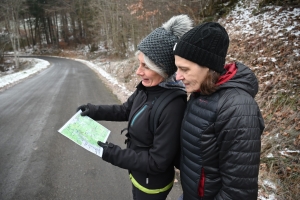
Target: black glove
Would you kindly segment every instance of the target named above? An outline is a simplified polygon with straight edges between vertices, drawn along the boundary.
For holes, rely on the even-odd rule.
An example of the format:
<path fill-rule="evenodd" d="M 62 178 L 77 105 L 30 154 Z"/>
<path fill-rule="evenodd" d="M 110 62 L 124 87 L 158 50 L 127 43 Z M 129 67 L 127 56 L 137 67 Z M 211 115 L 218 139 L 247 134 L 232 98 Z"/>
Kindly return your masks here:
<path fill-rule="evenodd" d="M 105 153 L 106 149 L 107 149 L 109 144 L 107 143 L 108 142 L 104 143 L 100 141 L 97 142 L 97 143 L 99 146 L 103 148 L 102 159 L 103 157 L 103 156 Z"/>
<path fill-rule="evenodd" d="M 108 142 L 104 143 L 100 141 L 98 141 L 97 144 L 104 149 L 102 150 L 104 151 L 108 148 L 109 144 L 107 143 Z"/>
<path fill-rule="evenodd" d="M 122 162 L 123 163 L 121 159 L 120 161 L 120 154 L 122 150 L 119 146 L 115 145 L 112 143 L 107 143 L 109 142 L 104 143 L 100 141 L 98 141 L 97 144 L 101 147 L 103 148 L 102 156 L 102 160 L 103 160 L 117 166 L 121 167 Z M 127 169 L 129 168 L 124 168 Z"/>
<path fill-rule="evenodd" d="M 80 109 L 82 111 L 81 116 L 87 116 L 91 117 L 91 108 L 90 110 L 91 104 L 86 104 L 88 105 L 82 105 L 77 108 L 77 113 Z"/>

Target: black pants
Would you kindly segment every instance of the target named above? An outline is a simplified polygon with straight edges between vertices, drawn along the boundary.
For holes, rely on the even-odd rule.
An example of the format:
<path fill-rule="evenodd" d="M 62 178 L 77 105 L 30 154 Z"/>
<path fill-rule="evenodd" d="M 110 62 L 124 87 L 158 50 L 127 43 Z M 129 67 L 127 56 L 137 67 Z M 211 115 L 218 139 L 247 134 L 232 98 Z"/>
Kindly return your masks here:
<path fill-rule="evenodd" d="M 132 188 L 133 200 L 165 200 L 167 197 L 172 188 L 172 187 L 168 190 L 167 191 L 156 194 L 148 194 L 143 192 L 137 188 L 133 185 L 132 184 Z"/>

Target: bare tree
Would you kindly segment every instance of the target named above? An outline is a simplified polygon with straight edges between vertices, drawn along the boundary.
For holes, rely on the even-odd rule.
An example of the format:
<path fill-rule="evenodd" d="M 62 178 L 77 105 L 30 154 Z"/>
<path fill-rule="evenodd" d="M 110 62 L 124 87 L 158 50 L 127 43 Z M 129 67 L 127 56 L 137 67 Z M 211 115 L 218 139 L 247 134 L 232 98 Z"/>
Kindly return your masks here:
<path fill-rule="evenodd" d="M 140 40 L 156 28 L 159 27 L 172 16 L 180 14 L 187 14 L 197 23 L 203 21 L 205 17 L 215 15 L 215 10 L 225 3 L 237 0 L 174 0 L 176 1 L 167 0 L 70 0 L 0 0 L 0 8 L 5 19 L 7 30 L 11 37 L 11 42 L 16 54 L 20 47 L 20 35 L 19 24 L 23 27 L 22 33 L 29 46 L 42 45 L 43 42 L 47 42 L 47 46 L 54 45 L 58 48 L 60 39 L 62 39 L 61 45 L 85 44 L 89 46 L 91 50 L 97 49 L 100 44 L 112 52 L 116 55 L 124 57 L 135 51 Z M 19 12 L 23 2 L 22 14 L 19 18 Z M 22 24 L 18 21 L 20 17 Z"/>
<path fill-rule="evenodd" d="M 21 7 L 23 1 L 21 0 L 9 1 L 11 0 L 2 0 L 1 4 L 0 4 L 2 12 L 6 14 L 4 15 L 5 21 L 5 26 L 8 33 L 10 37 L 11 44 L 14 51 L 14 60 L 17 68 L 19 68 L 19 61 L 20 41 L 20 31 L 19 29 L 20 25 L 19 18 L 19 14 Z"/>

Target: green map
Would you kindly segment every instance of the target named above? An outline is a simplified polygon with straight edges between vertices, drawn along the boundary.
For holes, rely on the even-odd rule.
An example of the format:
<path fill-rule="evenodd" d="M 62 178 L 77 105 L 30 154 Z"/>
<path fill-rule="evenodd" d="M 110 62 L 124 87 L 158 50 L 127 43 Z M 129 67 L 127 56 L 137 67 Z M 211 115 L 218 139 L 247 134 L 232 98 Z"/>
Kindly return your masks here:
<path fill-rule="evenodd" d="M 87 116 L 82 117 L 80 114 L 83 111 L 79 110 L 63 127 L 58 130 L 58 132 L 70 139 L 77 144 L 89 151 L 101 157 L 102 157 L 103 149 L 97 143 L 97 141 L 101 141 L 105 143 L 110 133 L 110 130 L 109 130 L 100 124 L 89 117 Z"/>

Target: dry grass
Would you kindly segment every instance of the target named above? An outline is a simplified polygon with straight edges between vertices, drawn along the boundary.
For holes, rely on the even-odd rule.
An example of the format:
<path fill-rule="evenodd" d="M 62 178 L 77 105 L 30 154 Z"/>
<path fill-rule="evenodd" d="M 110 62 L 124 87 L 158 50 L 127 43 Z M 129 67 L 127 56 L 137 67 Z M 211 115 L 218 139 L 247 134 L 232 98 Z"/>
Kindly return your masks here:
<path fill-rule="evenodd" d="M 232 40 L 228 54 L 228 61 L 241 61 L 250 67 L 258 77 L 260 89 L 256 99 L 262 111 L 266 127 L 262 137 L 262 143 L 261 164 L 259 177 L 260 197 L 279 199 L 277 200 L 292 200 L 300 198 L 300 100 L 300 70 L 299 66 L 300 62 L 300 58 L 294 52 L 298 47 L 294 44 L 299 44 L 299 39 L 288 32 L 282 32 L 282 37 L 274 37 L 274 35 L 279 35 L 272 32 L 268 32 L 262 36 L 254 35 L 246 36 L 238 35 L 232 38 L 239 38 Z M 259 30 L 263 28 L 258 23 L 256 29 Z"/>

